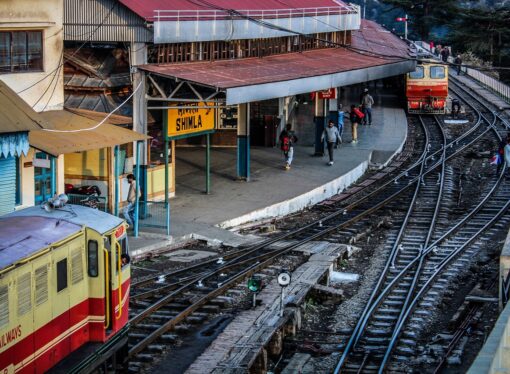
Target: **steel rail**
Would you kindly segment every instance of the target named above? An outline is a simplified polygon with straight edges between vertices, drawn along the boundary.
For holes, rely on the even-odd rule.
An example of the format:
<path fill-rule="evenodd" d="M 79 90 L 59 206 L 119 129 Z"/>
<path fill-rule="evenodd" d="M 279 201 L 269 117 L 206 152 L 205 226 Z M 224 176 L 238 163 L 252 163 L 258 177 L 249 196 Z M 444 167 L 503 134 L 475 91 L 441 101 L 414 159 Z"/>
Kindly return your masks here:
<path fill-rule="evenodd" d="M 430 286 L 435 279 L 450 262 L 454 259 L 480 235 L 486 230 L 493 225 L 496 220 L 505 213 L 510 206 L 510 199 L 506 204 L 501 208 L 495 216 L 474 234 L 461 246 L 451 253 L 437 265 L 435 271 L 421 287 L 406 310 L 402 319 L 394 330 L 393 335 L 388 346 L 379 369 L 379 373 L 382 374 L 389 360 L 389 358 L 398 339 L 405 323 L 423 294 Z M 498 139 L 501 140 L 501 136 L 495 126 L 499 119 L 505 126 L 508 130 L 508 123 L 477 98 L 466 90 L 462 90 L 474 100 L 481 105 L 492 114 L 494 118 L 492 122 L 487 119 L 482 113 L 466 100 L 463 100 L 485 120 L 491 127 L 494 131 Z M 499 186 L 505 172 L 504 167 L 500 173 L 499 177 L 491 190 L 491 197 L 495 190 Z M 459 93 L 452 89 L 460 98 Z M 427 254 L 432 250 L 432 246 Z"/>

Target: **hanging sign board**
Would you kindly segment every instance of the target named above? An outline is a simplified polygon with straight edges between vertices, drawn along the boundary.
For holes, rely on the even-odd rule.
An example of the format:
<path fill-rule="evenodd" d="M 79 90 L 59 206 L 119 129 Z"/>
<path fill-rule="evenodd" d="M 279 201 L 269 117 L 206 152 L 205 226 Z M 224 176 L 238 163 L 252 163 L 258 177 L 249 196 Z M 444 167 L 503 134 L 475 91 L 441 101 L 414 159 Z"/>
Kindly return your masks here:
<path fill-rule="evenodd" d="M 336 97 L 336 90 L 335 88 L 331 88 L 327 90 L 319 91 L 319 99 L 335 99 Z"/>
<path fill-rule="evenodd" d="M 197 103 L 173 103 L 168 106 L 174 106 L 177 108 L 167 109 L 167 135 L 169 139 L 172 139 L 188 137 L 200 135 L 214 131 L 215 123 L 215 108 L 203 108 L 206 106 L 212 106 L 216 105 L 212 102 L 207 103 L 203 102 Z"/>

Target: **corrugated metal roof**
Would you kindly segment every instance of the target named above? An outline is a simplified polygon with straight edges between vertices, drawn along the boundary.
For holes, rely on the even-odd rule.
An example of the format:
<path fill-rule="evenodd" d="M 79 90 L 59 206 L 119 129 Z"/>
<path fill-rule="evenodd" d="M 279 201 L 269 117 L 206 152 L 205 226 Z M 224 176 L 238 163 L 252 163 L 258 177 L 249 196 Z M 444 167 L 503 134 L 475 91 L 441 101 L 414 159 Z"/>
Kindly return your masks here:
<path fill-rule="evenodd" d="M 46 125 L 33 109 L 15 92 L 6 84 L 0 80 L 0 133 L 18 132 L 34 130 L 43 128 Z"/>
<path fill-rule="evenodd" d="M 115 0 L 64 0 L 64 20 L 63 24 L 65 41 L 80 41 L 129 42 L 152 42 L 152 31 L 147 28 L 145 24 L 145 20 L 141 18 L 135 13 Z"/>
<path fill-rule="evenodd" d="M 41 130 L 31 131 L 29 134 L 30 145 L 51 155 L 56 156 L 63 154 L 71 153 L 103 148 L 148 139 L 148 136 L 126 129 L 106 123 L 95 129 L 76 132 L 57 132 Z M 63 131 L 93 128 L 99 122 L 64 110 L 65 111 L 48 111 L 39 114 L 51 124 L 48 128 Z"/>
<path fill-rule="evenodd" d="M 163 64 L 159 65 L 155 64 L 143 65 L 141 69 L 165 76 L 174 77 L 224 90 L 229 88 L 254 85 L 330 74 L 360 69 L 392 63 L 407 57 L 407 44 L 374 22 L 363 22 L 360 30 L 353 33 L 352 48 L 330 48 L 313 50 L 297 53 L 274 55 L 262 58 L 252 58 L 207 62 Z"/>
<path fill-rule="evenodd" d="M 218 8 L 241 10 L 269 10 L 314 8 L 331 7 L 343 7 L 347 8 L 346 4 L 338 0 L 210 0 L 206 1 Z M 124 5 L 143 18 L 147 20 L 153 20 L 155 10 L 183 10 L 187 11 L 206 10 L 210 10 L 215 8 L 205 4 L 200 7 L 201 0 L 190 1 L 186 0 L 118 0 Z"/>

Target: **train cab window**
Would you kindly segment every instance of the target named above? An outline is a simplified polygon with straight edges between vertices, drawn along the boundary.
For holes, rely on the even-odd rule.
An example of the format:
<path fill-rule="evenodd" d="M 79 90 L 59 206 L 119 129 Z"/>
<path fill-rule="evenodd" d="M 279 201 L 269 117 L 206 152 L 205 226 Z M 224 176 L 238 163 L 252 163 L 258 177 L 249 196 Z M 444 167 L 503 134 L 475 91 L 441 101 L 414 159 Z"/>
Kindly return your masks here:
<path fill-rule="evenodd" d="M 424 67 L 422 66 L 417 66 L 415 71 L 409 73 L 409 78 L 412 79 L 423 79 L 424 77 Z"/>
<path fill-rule="evenodd" d="M 17 300 L 18 316 L 22 316 L 31 311 L 32 307 L 31 293 L 32 289 L 31 282 L 31 272 L 21 275 L 17 280 Z"/>
<path fill-rule="evenodd" d="M 9 307 L 8 286 L 6 285 L 0 287 L 0 328 L 1 328 L 9 323 Z"/>
<path fill-rule="evenodd" d="M 430 69 L 430 77 L 433 79 L 444 79 L 445 77 L 445 68 L 442 66 L 431 66 Z"/>
<path fill-rule="evenodd" d="M 88 275 L 91 277 L 97 277 L 98 275 L 98 242 L 94 240 L 89 240 L 88 243 L 87 258 L 88 256 Z"/>
<path fill-rule="evenodd" d="M 67 270 L 67 258 L 64 259 L 57 262 L 57 292 L 59 292 L 63 290 L 68 287 Z"/>

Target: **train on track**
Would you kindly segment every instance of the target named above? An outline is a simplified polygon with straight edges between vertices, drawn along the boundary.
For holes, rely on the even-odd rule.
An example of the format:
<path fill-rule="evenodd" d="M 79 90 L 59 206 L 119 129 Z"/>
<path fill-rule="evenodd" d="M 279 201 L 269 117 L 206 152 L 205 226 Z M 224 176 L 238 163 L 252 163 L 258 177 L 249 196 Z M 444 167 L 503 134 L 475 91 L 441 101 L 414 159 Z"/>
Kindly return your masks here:
<path fill-rule="evenodd" d="M 448 66 L 438 61 L 431 60 L 419 62 L 414 71 L 407 74 L 406 81 L 406 86 L 407 108 L 409 113 L 426 114 L 444 114 L 446 111 L 448 92 Z"/>
<path fill-rule="evenodd" d="M 20 373 L 42 373 L 46 372 L 73 373 L 89 372 L 105 366 L 114 367 L 127 358 L 128 309 L 130 288 L 130 270 L 125 220 L 85 206 L 67 205 L 49 212 L 37 206 L 25 209 L 0 217 L 0 370 L 1 374 Z"/>

